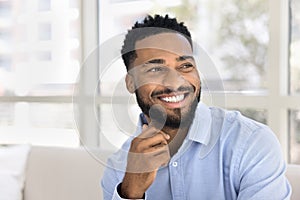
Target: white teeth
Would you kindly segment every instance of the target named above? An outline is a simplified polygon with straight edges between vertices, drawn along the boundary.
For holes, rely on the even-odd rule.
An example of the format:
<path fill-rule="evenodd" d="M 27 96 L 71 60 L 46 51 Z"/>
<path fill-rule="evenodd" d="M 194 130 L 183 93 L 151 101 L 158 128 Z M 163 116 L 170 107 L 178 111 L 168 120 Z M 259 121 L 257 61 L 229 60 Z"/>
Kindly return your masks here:
<path fill-rule="evenodd" d="M 174 103 L 182 101 L 184 98 L 184 94 L 180 94 L 182 95 L 171 96 L 173 97 L 166 97 L 160 99 L 167 102 L 169 102 Z"/>

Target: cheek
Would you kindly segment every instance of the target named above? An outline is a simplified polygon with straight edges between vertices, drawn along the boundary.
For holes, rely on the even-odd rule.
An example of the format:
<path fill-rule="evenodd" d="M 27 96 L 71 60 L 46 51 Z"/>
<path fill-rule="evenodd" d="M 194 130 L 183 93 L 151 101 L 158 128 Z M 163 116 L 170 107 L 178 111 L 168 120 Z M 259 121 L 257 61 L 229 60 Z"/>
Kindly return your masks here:
<path fill-rule="evenodd" d="M 142 85 L 140 85 L 137 89 L 138 92 L 140 97 L 143 97 L 141 98 L 146 99 L 150 96 L 151 96 L 152 91 L 153 91 L 151 86 L 150 86 L 146 84 Z"/>
<path fill-rule="evenodd" d="M 154 85 L 162 85 L 161 80 L 160 80 L 156 78 L 142 77 L 134 82 L 136 83 L 135 84 L 136 88 L 143 88 L 143 90 L 148 90 L 146 91 L 150 90 L 156 86 Z"/>
<path fill-rule="evenodd" d="M 187 81 L 197 89 L 195 90 L 199 90 L 201 86 L 201 83 L 199 75 L 195 73 L 196 74 L 192 74 L 187 77 L 186 78 Z"/>
<path fill-rule="evenodd" d="M 149 78 L 149 76 L 145 76 L 139 72 L 134 75 L 134 84 L 136 89 L 146 90 L 150 90 L 147 88 L 151 87 L 152 84 L 157 84 L 153 78 Z"/>

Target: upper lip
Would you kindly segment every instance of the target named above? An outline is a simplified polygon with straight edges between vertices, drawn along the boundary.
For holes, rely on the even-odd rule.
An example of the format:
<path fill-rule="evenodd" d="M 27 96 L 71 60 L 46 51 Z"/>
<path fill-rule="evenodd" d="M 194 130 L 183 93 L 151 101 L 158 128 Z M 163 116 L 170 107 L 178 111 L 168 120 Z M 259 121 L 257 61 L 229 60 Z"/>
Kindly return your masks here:
<path fill-rule="evenodd" d="M 157 91 L 153 91 L 152 95 L 150 96 L 155 97 L 163 97 L 174 96 L 184 94 L 190 93 L 195 91 L 196 90 L 192 87 L 182 87 L 178 88 L 178 90 L 173 90 L 168 88 L 164 90 Z"/>

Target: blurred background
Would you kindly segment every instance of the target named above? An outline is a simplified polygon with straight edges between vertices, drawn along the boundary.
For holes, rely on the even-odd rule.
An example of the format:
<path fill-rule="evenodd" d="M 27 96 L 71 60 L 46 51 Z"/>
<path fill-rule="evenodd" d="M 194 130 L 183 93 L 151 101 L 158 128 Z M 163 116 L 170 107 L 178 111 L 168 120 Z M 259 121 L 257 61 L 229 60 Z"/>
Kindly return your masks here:
<path fill-rule="evenodd" d="M 289 163 L 300 164 L 300 12 L 300 0 L 281 0 L 277 1 L 267 0 L 163 0 L 44 0 L 0 0 L 0 144 L 29 143 L 35 145 L 59 146 L 76 148 L 81 145 L 106 149 L 116 150 L 134 131 L 139 111 L 133 96 L 128 94 L 124 86 L 124 77 L 126 71 L 120 56 L 115 56 L 111 62 L 102 67 L 106 48 L 113 41 L 116 46 L 115 51 L 119 52 L 124 34 L 136 20 L 141 20 L 148 14 L 168 14 L 185 23 L 191 31 L 193 40 L 206 50 L 214 63 L 220 79 L 204 77 L 203 101 L 210 105 L 214 105 L 212 98 L 213 94 L 221 94 L 225 99 L 224 108 L 238 110 L 247 116 L 271 127 L 280 141 L 284 155 Z M 221 80 L 223 89 L 204 86 L 217 84 Z"/>

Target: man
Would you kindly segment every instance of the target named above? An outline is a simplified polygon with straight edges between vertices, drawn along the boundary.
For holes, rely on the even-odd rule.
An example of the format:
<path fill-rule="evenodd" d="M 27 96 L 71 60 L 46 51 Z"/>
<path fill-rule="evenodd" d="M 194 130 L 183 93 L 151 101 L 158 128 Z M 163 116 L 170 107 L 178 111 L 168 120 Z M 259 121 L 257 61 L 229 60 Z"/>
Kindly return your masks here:
<path fill-rule="evenodd" d="M 135 24 L 126 36 L 122 50 L 122 57 L 127 68 L 126 84 L 129 92 L 136 94 L 137 101 L 142 111 L 136 136 L 125 143 L 120 151 L 114 154 L 109 160 L 102 182 L 104 199 L 160 199 L 164 200 L 173 199 L 217 199 L 240 200 L 253 199 L 260 200 L 289 199 L 291 192 L 290 186 L 285 176 L 285 163 L 282 156 L 279 144 L 271 130 L 266 126 L 244 117 L 239 112 L 232 112 L 213 107 L 209 108 L 200 101 L 201 84 L 195 61 L 193 57 L 193 47 L 190 33 L 183 23 L 178 23 L 176 19 L 156 15 L 155 17 L 148 16 L 141 22 Z"/>

